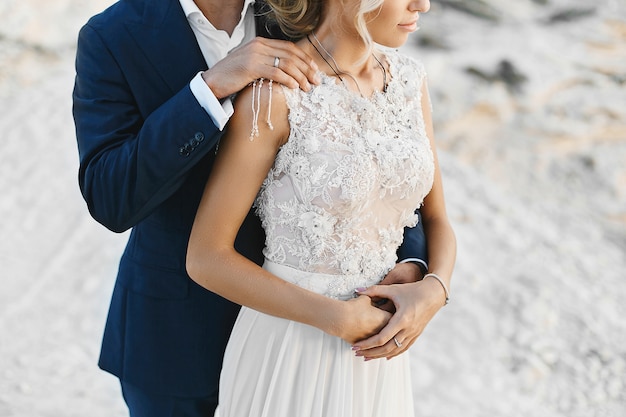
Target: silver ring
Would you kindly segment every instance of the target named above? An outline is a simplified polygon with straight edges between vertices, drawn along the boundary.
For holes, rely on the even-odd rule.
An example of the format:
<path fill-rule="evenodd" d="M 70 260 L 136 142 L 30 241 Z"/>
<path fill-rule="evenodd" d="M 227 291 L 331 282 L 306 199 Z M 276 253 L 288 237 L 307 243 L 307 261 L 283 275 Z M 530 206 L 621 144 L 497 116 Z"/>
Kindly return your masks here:
<path fill-rule="evenodd" d="M 393 340 L 397 347 L 400 348 L 402 347 L 402 343 L 399 342 L 396 338 L 397 337 L 393 337 Z"/>
<path fill-rule="evenodd" d="M 273 67 L 277 68 L 279 67 L 280 59 L 277 55 L 274 59 Z"/>

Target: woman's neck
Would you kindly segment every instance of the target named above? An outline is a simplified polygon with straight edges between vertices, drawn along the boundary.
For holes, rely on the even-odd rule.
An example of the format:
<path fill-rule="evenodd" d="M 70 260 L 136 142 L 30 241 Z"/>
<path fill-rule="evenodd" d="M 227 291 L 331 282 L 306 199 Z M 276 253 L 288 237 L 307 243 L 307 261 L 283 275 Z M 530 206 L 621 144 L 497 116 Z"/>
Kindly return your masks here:
<path fill-rule="evenodd" d="M 371 57 L 366 57 L 367 51 L 366 45 L 357 33 L 337 32 L 327 25 L 321 25 L 314 30 L 310 37 L 315 45 L 326 58 L 337 65 L 341 70 L 349 73 L 355 76 L 368 72 L 371 67 Z"/>
<path fill-rule="evenodd" d="M 378 62 L 368 51 L 364 42 L 356 32 L 352 34 L 344 32 L 338 33 L 330 28 L 320 25 L 300 44 L 316 62 L 319 68 L 328 75 L 337 77 L 349 89 L 359 93 L 365 97 L 369 97 L 376 91 L 384 91 L 386 87 L 387 77 L 386 69 L 382 69 L 384 64 Z"/>

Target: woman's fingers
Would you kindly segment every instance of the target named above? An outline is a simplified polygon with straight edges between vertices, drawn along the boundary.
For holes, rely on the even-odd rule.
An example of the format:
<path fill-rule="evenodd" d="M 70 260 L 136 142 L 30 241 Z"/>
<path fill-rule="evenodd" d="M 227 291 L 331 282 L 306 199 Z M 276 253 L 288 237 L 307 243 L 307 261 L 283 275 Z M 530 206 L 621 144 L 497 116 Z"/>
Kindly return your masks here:
<path fill-rule="evenodd" d="M 392 285 L 376 285 L 366 289 L 359 289 L 358 294 L 389 299 L 394 304 L 396 311 L 387 324 L 379 333 L 352 345 L 357 355 L 368 359 L 383 358 L 381 357 L 391 358 L 405 352 L 417 339 L 436 312 L 441 306 L 437 304 L 431 290 L 421 281 L 413 283 Z"/>
<path fill-rule="evenodd" d="M 421 333 L 415 327 L 405 323 L 405 319 L 400 314 L 396 313 L 379 333 L 352 345 L 356 355 L 366 359 L 391 358 L 405 352 L 414 342 Z"/>
<path fill-rule="evenodd" d="M 379 332 L 387 323 L 392 316 L 387 312 L 372 306 L 370 298 L 365 296 L 360 296 L 345 302 L 348 309 L 342 318 L 339 331 L 338 336 L 350 343 L 354 343 Z"/>

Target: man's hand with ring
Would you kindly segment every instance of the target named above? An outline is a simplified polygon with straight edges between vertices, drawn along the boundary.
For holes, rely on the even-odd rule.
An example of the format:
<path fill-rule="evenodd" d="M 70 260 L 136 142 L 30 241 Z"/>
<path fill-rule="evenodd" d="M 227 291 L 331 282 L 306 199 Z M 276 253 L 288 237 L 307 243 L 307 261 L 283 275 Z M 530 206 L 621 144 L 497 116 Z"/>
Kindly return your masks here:
<path fill-rule="evenodd" d="M 296 45 L 289 41 L 269 39 L 258 37 L 236 49 L 201 75 L 217 99 L 221 99 L 229 96 L 241 90 L 251 82 L 260 78 L 270 79 L 291 88 L 300 88 L 305 91 L 310 90 L 312 84 L 319 84 L 318 67 L 310 57 Z"/>

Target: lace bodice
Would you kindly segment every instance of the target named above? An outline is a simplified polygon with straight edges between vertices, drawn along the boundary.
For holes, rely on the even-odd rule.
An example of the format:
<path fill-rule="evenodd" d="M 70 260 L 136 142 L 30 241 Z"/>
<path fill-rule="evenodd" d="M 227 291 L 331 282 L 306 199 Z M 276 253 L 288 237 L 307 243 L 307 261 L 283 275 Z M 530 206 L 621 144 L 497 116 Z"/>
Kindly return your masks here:
<path fill-rule="evenodd" d="M 282 146 L 256 200 L 256 207 L 267 235 L 264 255 L 270 261 L 309 272 L 339 275 L 336 286 L 349 290 L 378 282 L 395 265 L 397 248 L 403 241 L 403 227 L 416 225 L 415 211 L 431 188 L 434 172 L 433 156 L 425 129 L 421 105 L 421 89 L 426 75 L 421 64 L 394 52 L 387 58 L 391 80 L 385 93 L 375 93 L 371 98 L 364 98 L 336 82 L 335 78 L 322 74 L 322 83 L 309 91 L 284 89 L 289 110 L 290 135 L 287 143 Z"/>

